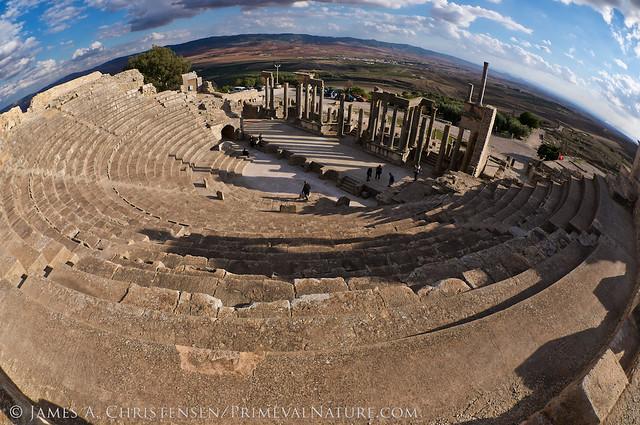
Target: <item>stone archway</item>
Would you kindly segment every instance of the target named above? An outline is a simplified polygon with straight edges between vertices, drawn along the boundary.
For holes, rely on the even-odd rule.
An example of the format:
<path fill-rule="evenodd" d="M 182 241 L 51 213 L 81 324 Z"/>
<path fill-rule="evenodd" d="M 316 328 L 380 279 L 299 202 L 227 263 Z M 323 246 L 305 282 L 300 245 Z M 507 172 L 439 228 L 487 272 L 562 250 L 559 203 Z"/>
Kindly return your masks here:
<path fill-rule="evenodd" d="M 236 136 L 235 133 L 236 131 L 233 125 L 225 125 L 221 131 L 222 140 L 235 140 Z"/>

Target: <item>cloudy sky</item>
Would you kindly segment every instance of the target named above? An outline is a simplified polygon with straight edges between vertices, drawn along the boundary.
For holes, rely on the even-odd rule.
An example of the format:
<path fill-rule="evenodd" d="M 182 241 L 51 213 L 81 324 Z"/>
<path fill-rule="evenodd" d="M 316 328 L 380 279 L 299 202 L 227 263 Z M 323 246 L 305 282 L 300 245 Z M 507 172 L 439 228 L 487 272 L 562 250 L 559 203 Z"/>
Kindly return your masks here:
<path fill-rule="evenodd" d="M 86 69 L 111 58 L 144 50 L 154 44 L 173 44 L 213 35 L 292 32 L 319 35 L 351 36 L 406 43 L 457 56 L 478 64 L 488 59 L 494 68 L 526 79 L 579 104 L 635 139 L 640 138 L 640 0 L 316 0 L 310 1 L 270 0 L 0 0 L 0 108 L 69 73 Z"/>

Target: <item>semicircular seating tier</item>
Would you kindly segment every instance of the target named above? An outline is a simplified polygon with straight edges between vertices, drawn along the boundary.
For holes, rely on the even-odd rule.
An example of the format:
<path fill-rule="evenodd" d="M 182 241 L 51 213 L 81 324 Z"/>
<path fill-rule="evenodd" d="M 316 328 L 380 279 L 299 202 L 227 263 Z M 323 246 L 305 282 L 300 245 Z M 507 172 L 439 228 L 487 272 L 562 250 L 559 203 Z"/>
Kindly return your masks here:
<path fill-rule="evenodd" d="M 143 94 L 141 78 L 135 71 L 89 80 L 24 115 L 22 121 L 3 135 L 6 158 L 0 173 L 0 227 L 4 242 L 0 246 L 0 366 L 30 400 L 103 409 L 115 405 L 221 406 L 248 403 L 254 406 L 356 406 L 417 408 L 420 423 L 466 423 L 485 418 L 500 424 L 516 423 L 539 410 L 584 373 L 611 343 L 629 312 L 636 289 L 635 232 L 631 213 L 612 199 L 605 179 L 570 179 L 561 185 L 547 180 L 525 185 L 500 181 L 485 183 L 463 195 L 437 194 L 418 202 L 329 213 L 280 214 L 263 193 L 234 185 L 228 176 L 241 174 L 244 161 L 226 151 L 210 150 L 218 141 L 182 93 Z M 209 170 L 209 184 L 229 195 L 223 202 L 203 195 L 192 183 L 195 169 Z"/>

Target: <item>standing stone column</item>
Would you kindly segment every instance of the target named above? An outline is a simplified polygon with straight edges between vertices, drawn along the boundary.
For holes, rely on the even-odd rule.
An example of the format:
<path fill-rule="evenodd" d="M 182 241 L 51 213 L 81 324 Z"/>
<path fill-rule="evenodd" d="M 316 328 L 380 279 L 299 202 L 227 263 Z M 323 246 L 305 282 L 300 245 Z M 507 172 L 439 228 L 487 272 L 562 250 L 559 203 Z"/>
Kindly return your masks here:
<path fill-rule="evenodd" d="M 446 125 L 445 127 L 443 136 L 441 142 L 435 169 L 436 173 L 440 174 L 444 171 L 443 167 L 443 163 L 445 156 L 449 139 L 450 132 L 451 128 L 451 125 Z"/>
<path fill-rule="evenodd" d="M 310 98 L 310 88 L 309 84 L 305 84 L 305 103 L 304 118 L 307 120 L 311 119 L 310 118 L 310 104 L 309 106 Z"/>
<path fill-rule="evenodd" d="M 449 165 L 449 169 L 452 171 L 457 171 L 458 169 L 457 159 L 464 136 L 465 129 L 459 128 L 458 136 L 455 142 L 451 153 L 451 157 Z"/>
<path fill-rule="evenodd" d="M 298 83 L 296 87 L 296 118 L 301 120 L 302 116 L 302 84 Z"/>
<path fill-rule="evenodd" d="M 323 120 L 323 103 L 325 86 L 324 85 L 324 81 L 322 81 L 320 86 L 319 103 L 319 117 L 318 121 L 322 126 Z"/>
<path fill-rule="evenodd" d="M 351 102 L 348 107 L 347 120 L 346 122 L 351 126 L 353 111 L 353 105 Z"/>
<path fill-rule="evenodd" d="M 283 116 L 284 120 L 288 120 L 289 102 L 288 94 L 289 86 L 288 82 L 283 83 L 284 93 L 284 111 Z"/>
<path fill-rule="evenodd" d="M 388 112 L 388 103 L 386 102 L 385 101 L 382 110 L 382 115 L 380 121 L 380 132 L 378 141 L 380 145 L 384 145 L 385 130 L 386 124 L 386 120 Z"/>
<path fill-rule="evenodd" d="M 389 147 L 393 148 L 394 144 L 396 128 L 397 122 L 398 108 L 399 107 L 395 106 L 393 112 L 391 123 L 390 133 L 390 137 L 388 145 Z"/>
<path fill-rule="evenodd" d="M 465 172 L 466 173 L 469 167 L 471 161 L 471 157 L 475 148 L 475 145 L 479 134 L 475 131 L 470 133 L 464 157 L 463 158 L 462 164 L 459 171 Z"/>
<path fill-rule="evenodd" d="M 312 107 L 311 108 L 311 118 L 314 118 L 314 116 L 317 112 L 317 105 L 316 96 L 317 88 L 316 86 L 312 84 L 311 87 L 311 91 L 312 95 L 311 102 Z"/>
<path fill-rule="evenodd" d="M 423 106 L 417 106 L 414 108 L 410 132 L 407 143 L 407 147 L 410 149 L 416 146 L 416 141 L 418 134 L 419 127 Z"/>
<path fill-rule="evenodd" d="M 266 110 L 269 106 L 269 92 L 270 94 L 269 85 L 269 78 L 265 78 L 265 85 L 264 90 L 265 88 L 264 103 L 264 107 Z"/>
<path fill-rule="evenodd" d="M 274 82 L 273 77 L 271 77 L 270 92 L 270 108 L 274 117 L 275 117 L 276 110 L 275 103 L 275 98 L 274 94 L 275 86 Z"/>
<path fill-rule="evenodd" d="M 340 98 L 340 107 L 338 115 L 338 137 L 343 137 L 344 133 L 344 128 L 345 106 L 345 97 L 343 93 Z"/>
<path fill-rule="evenodd" d="M 358 122 L 357 133 L 356 142 L 360 142 L 362 134 L 363 129 L 364 111 L 363 109 L 360 109 L 358 115 Z"/>
<path fill-rule="evenodd" d="M 371 105 L 370 109 L 368 126 L 369 140 L 367 141 L 374 141 L 375 137 L 375 131 L 377 118 L 378 114 L 377 109 L 377 100 L 372 99 L 371 101 Z"/>
<path fill-rule="evenodd" d="M 401 135 L 400 140 L 399 147 L 402 152 L 406 152 L 408 148 L 408 140 L 411 128 L 411 124 L 413 120 L 414 107 L 411 107 L 406 110 L 404 114 Z"/>
<path fill-rule="evenodd" d="M 420 164 L 425 138 L 427 131 L 427 118 L 426 116 L 422 118 L 421 130 L 420 131 L 419 138 L 417 146 L 417 150 L 415 156 L 415 162 L 416 164 Z"/>

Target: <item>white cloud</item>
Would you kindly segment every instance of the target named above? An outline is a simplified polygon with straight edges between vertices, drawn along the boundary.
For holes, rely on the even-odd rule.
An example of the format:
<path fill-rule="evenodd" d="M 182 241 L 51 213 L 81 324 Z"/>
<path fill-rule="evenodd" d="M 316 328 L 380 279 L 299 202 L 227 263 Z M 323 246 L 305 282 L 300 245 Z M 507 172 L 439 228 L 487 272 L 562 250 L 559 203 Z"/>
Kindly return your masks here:
<path fill-rule="evenodd" d="M 83 15 L 84 9 L 83 7 L 79 7 L 74 4 L 74 0 L 63 0 L 54 2 L 42 15 L 40 19 L 48 25 L 48 32 L 55 33 L 63 31 L 67 29 L 75 22 L 86 17 L 86 15 Z"/>
<path fill-rule="evenodd" d="M 624 21 L 627 27 L 632 27 L 640 23 L 640 6 L 637 0 L 558 0 L 564 4 L 572 4 L 590 6 L 601 14 L 604 20 L 611 25 L 615 9 L 625 16 Z"/>
<path fill-rule="evenodd" d="M 480 18 L 491 20 L 501 25 L 510 30 L 531 34 L 533 30 L 522 25 L 513 20 L 511 17 L 505 16 L 495 11 L 476 6 L 458 4 L 447 0 L 429 0 L 432 6 L 430 14 L 433 18 L 451 23 L 459 27 L 465 28 L 469 28 L 471 24 Z"/>
<path fill-rule="evenodd" d="M 22 25 L 13 23 L 6 20 L 0 20 L 0 83 L 5 84 L 5 82 L 19 73 L 24 72 L 34 63 L 36 50 L 39 44 L 34 37 L 25 35 L 22 30 Z"/>
<path fill-rule="evenodd" d="M 98 27 L 98 31 L 97 38 L 102 40 L 106 39 L 115 38 L 119 37 L 128 33 L 131 31 L 130 25 L 120 22 L 110 25 L 103 25 Z"/>
<path fill-rule="evenodd" d="M 619 66 L 621 68 L 625 70 L 628 70 L 628 66 L 625 62 L 620 59 L 616 58 L 617 59 L 614 59 L 615 64 Z"/>
<path fill-rule="evenodd" d="M 96 54 L 103 51 L 104 47 L 100 41 L 95 41 L 87 48 L 79 48 L 73 53 L 72 60 L 82 59 Z"/>
<path fill-rule="evenodd" d="M 186 39 L 191 36 L 191 32 L 187 30 L 173 30 L 175 31 L 161 32 L 153 32 L 146 36 L 142 38 L 141 43 L 150 43 L 157 44 L 161 42 L 165 43 L 174 42 Z"/>

